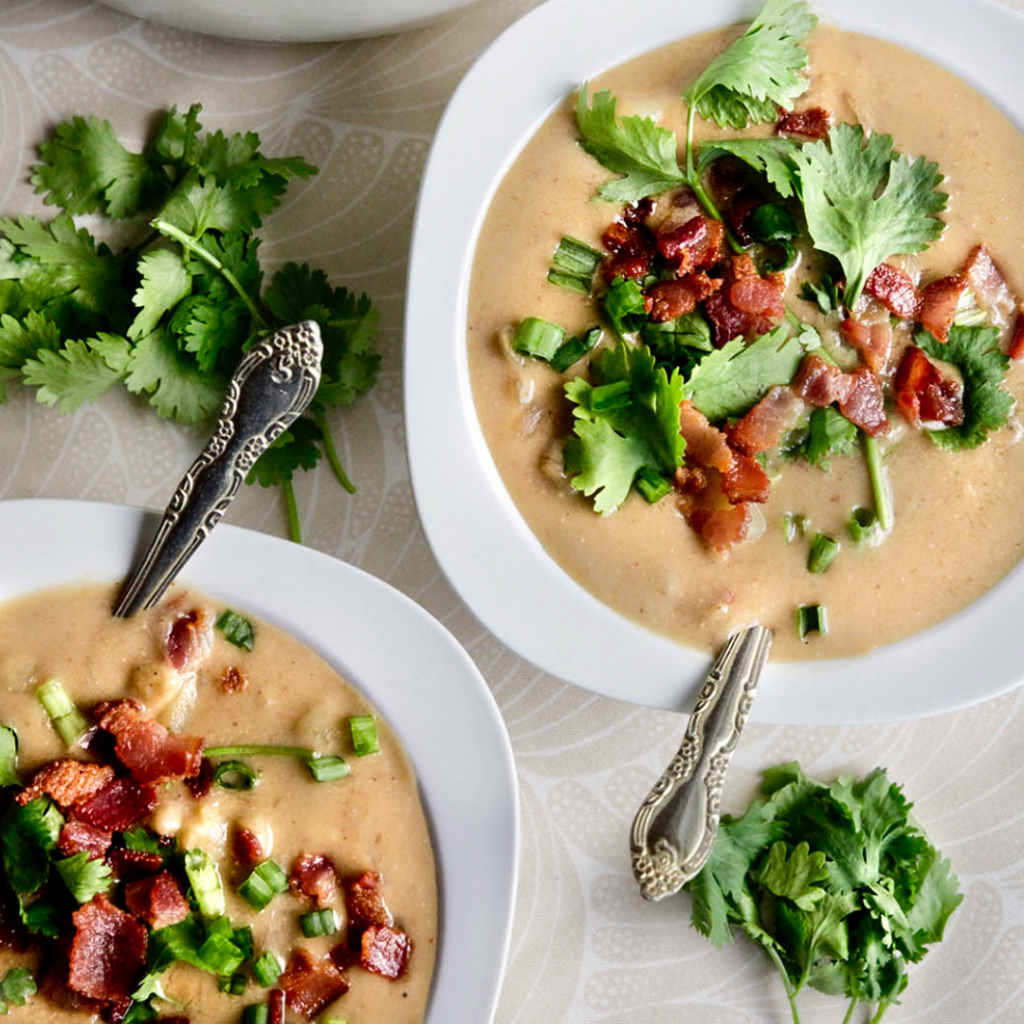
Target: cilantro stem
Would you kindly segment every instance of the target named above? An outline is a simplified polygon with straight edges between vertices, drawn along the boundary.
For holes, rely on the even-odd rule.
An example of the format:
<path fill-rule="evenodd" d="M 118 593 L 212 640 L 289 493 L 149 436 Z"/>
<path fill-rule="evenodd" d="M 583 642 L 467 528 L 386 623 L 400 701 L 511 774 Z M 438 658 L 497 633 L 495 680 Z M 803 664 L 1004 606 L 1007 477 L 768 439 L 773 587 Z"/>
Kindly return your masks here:
<path fill-rule="evenodd" d="M 879 1005 L 877 1012 L 869 1024 L 878 1024 L 891 1005 L 890 1000 L 883 1000 Z"/>
<path fill-rule="evenodd" d="M 793 1024 L 800 1024 L 800 1017 L 796 1002 L 796 995 L 787 970 L 781 960 L 776 950 L 766 944 L 762 946 L 774 963 L 780 974 L 791 1011 Z"/>
<path fill-rule="evenodd" d="M 846 1013 L 841 1024 L 851 1024 L 854 1012 L 859 1002 L 858 997 L 852 997 Z"/>
<path fill-rule="evenodd" d="M 356 488 L 351 482 L 342 466 L 335 447 L 332 434 L 324 411 L 319 408 L 313 408 L 314 417 L 322 433 L 324 448 L 329 464 L 342 487 L 350 494 L 355 494 Z"/>
<path fill-rule="evenodd" d="M 204 756 L 217 758 L 222 757 L 261 756 L 286 756 L 293 757 L 303 760 L 308 760 L 317 756 L 317 752 L 309 748 L 286 745 L 262 744 L 243 744 L 208 748 L 203 751 Z"/>
<path fill-rule="evenodd" d="M 186 249 L 219 271 L 238 294 L 245 304 L 254 320 L 261 327 L 267 326 L 261 312 L 230 269 L 223 265 L 221 261 L 202 246 L 199 242 L 177 227 L 161 219 L 152 222 L 152 226 L 162 234 L 177 241 Z"/>
<path fill-rule="evenodd" d="M 694 104 L 689 104 L 687 120 L 686 157 L 686 176 L 687 182 L 706 211 L 711 217 L 722 222 L 728 243 L 735 254 L 742 254 L 745 250 L 724 220 L 711 198 L 704 189 L 694 164 L 693 153 L 693 132 L 696 109 Z"/>
<path fill-rule="evenodd" d="M 301 528 L 297 504 L 293 486 L 290 479 L 281 479 L 280 484 L 285 500 L 291 540 L 298 544 L 302 544 Z"/>
<path fill-rule="evenodd" d="M 876 439 L 864 433 L 863 444 L 878 522 L 883 531 L 887 532 L 893 528 L 894 518 L 891 496 L 882 461 L 881 451 Z"/>

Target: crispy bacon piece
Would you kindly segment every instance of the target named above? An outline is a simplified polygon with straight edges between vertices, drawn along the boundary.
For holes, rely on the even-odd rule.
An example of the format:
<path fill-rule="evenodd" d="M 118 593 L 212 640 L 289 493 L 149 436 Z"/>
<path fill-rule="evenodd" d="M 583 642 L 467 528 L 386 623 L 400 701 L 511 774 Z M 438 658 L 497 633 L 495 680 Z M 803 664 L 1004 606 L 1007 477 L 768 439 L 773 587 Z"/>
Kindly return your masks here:
<path fill-rule="evenodd" d="M 674 488 L 682 494 L 698 495 L 703 492 L 708 486 L 707 476 L 700 466 L 684 465 L 677 468 L 674 478 Z"/>
<path fill-rule="evenodd" d="M 778 276 L 760 278 L 750 255 L 731 256 L 721 287 L 705 301 L 704 309 L 711 323 L 713 343 L 719 348 L 734 338 L 752 333 L 760 335 L 767 332 L 784 314 L 782 299 L 783 282 Z"/>
<path fill-rule="evenodd" d="M 823 407 L 838 402 L 841 413 L 871 436 L 877 436 L 887 433 L 891 427 L 884 413 L 884 400 L 880 380 L 867 366 L 861 366 L 851 373 L 844 373 L 815 353 L 805 356 L 792 386 L 795 392 L 809 405 Z"/>
<path fill-rule="evenodd" d="M 28 783 L 15 798 L 18 803 L 23 805 L 43 795 L 50 796 L 62 810 L 66 810 L 92 797 L 109 785 L 114 778 L 114 769 L 108 766 L 68 759 L 58 759 L 42 766 L 31 777 Z"/>
<path fill-rule="evenodd" d="M 754 458 L 735 452 L 732 467 L 722 475 L 722 489 L 731 504 L 736 505 L 746 502 L 762 503 L 767 501 L 771 491 L 771 480 Z"/>
<path fill-rule="evenodd" d="M 268 995 L 268 1024 L 285 1024 L 286 997 L 282 989 L 271 989 Z"/>
<path fill-rule="evenodd" d="M 939 341 L 947 342 L 949 329 L 952 324 L 960 297 L 968 283 L 964 274 L 954 274 L 931 282 L 921 291 L 921 303 L 919 319 L 923 326 Z"/>
<path fill-rule="evenodd" d="M 650 270 L 650 257 L 640 256 L 617 255 L 606 258 L 602 265 L 602 274 L 605 280 L 610 283 L 619 277 L 630 279 L 644 278 Z"/>
<path fill-rule="evenodd" d="M 307 950 L 300 948 L 294 951 L 284 972 L 276 982 L 284 992 L 288 1009 L 309 1020 L 313 1019 L 348 990 L 349 984 L 341 970 L 328 958 L 314 958 Z"/>
<path fill-rule="evenodd" d="M 651 197 L 645 197 L 624 207 L 622 217 L 625 223 L 632 225 L 646 224 L 656 205 L 656 201 Z"/>
<path fill-rule="evenodd" d="M 213 636 L 212 617 L 204 611 L 195 609 L 179 616 L 171 623 L 165 643 L 165 653 L 172 666 L 180 672 L 193 671 L 209 654 L 212 647 Z"/>
<path fill-rule="evenodd" d="M 106 1001 L 128 998 L 136 986 L 136 979 L 146 964 L 147 933 L 145 927 L 128 914 L 115 907 L 106 896 L 101 894 L 72 914 L 75 931 L 69 959 L 68 989 L 90 998 Z"/>
<path fill-rule="evenodd" d="M 703 273 L 694 273 L 678 279 L 659 282 L 650 287 L 645 294 L 645 304 L 651 320 L 655 322 L 666 322 L 693 311 L 697 304 L 715 292 L 721 285 L 721 279 L 712 279 Z"/>
<path fill-rule="evenodd" d="M 168 871 L 164 870 L 157 874 L 128 883 L 124 890 L 125 906 L 132 915 L 143 920 L 155 930 L 178 923 L 189 915 L 189 907 L 176 880 Z"/>
<path fill-rule="evenodd" d="M 242 670 L 235 666 L 228 666 L 223 670 L 220 680 L 220 687 L 222 692 L 226 695 L 230 695 L 242 692 L 248 687 L 248 679 Z"/>
<path fill-rule="evenodd" d="M 80 821 L 68 821 L 63 827 L 58 840 L 58 847 L 65 856 L 71 856 L 80 852 L 85 852 L 89 854 L 90 859 L 102 859 L 106 854 L 110 846 L 112 838 L 112 833 L 95 827 Z"/>
<path fill-rule="evenodd" d="M 897 407 L 913 427 L 919 428 L 922 421 L 942 422 L 948 425 L 959 425 L 963 420 L 962 389 L 958 383 L 944 377 L 919 347 L 910 344 L 905 350 L 894 379 L 895 398 Z"/>
<path fill-rule="evenodd" d="M 1008 323 L 1016 308 L 1016 303 L 1003 275 L 983 244 L 975 247 L 970 253 L 962 271 L 966 276 L 981 305 L 997 323 Z"/>
<path fill-rule="evenodd" d="M 911 277 L 903 271 L 887 263 L 882 263 L 877 266 L 868 277 L 864 286 L 864 291 L 878 300 L 900 319 L 912 320 L 917 317 L 921 304 L 921 296 Z"/>
<path fill-rule="evenodd" d="M 744 455 L 753 455 L 776 446 L 786 431 L 792 428 L 803 407 L 803 403 L 789 386 L 772 387 L 762 399 L 728 430 L 728 442 L 731 448 Z"/>
<path fill-rule="evenodd" d="M 832 121 L 830 111 L 820 106 L 798 111 L 784 112 L 776 124 L 775 130 L 776 134 L 795 134 L 809 139 L 820 140 L 828 136 Z"/>
<path fill-rule="evenodd" d="M 689 524 L 709 548 L 722 552 L 745 539 L 750 521 L 749 505 L 745 503 L 733 506 L 717 507 L 712 505 L 698 504 L 692 507 L 681 509 Z"/>
<path fill-rule="evenodd" d="M 724 225 L 719 221 L 698 213 L 683 224 L 666 223 L 657 231 L 657 250 L 667 263 L 675 267 L 680 276 L 686 275 L 719 262 L 723 255 Z"/>
<path fill-rule="evenodd" d="M 115 779 L 89 799 L 76 805 L 75 816 L 88 824 L 107 831 L 123 831 L 141 822 L 151 814 L 157 803 L 157 794 L 153 787 L 139 784 L 129 776 Z"/>
<path fill-rule="evenodd" d="M 239 828 L 234 833 L 232 841 L 232 851 L 237 862 L 244 867 L 252 867 L 265 858 L 262 844 L 257 836 L 251 830 L 244 828 Z"/>
<path fill-rule="evenodd" d="M 412 947 L 411 941 L 405 933 L 386 925 L 372 925 L 365 930 L 361 939 L 360 964 L 367 970 L 392 980 L 400 978 L 406 969 L 411 955 Z"/>
<path fill-rule="evenodd" d="M 100 1019 L 106 1024 L 122 1024 L 128 1013 L 133 1001 L 129 998 L 121 998 L 105 1004 L 100 1011 Z"/>
<path fill-rule="evenodd" d="M 332 862 L 324 855 L 303 853 L 296 861 L 289 878 L 289 886 L 294 895 L 311 899 L 320 907 L 324 907 L 336 897 L 338 886 L 338 877 Z"/>
<path fill-rule="evenodd" d="M 353 879 L 346 880 L 344 887 L 346 909 L 350 928 L 359 929 L 377 925 L 393 925 L 393 919 L 379 890 L 381 878 L 377 873 L 368 871 Z"/>
<path fill-rule="evenodd" d="M 203 740 L 199 737 L 170 733 L 162 724 L 145 716 L 141 705 L 129 699 L 102 702 L 94 711 L 94 718 L 98 726 L 115 737 L 115 755 L 129 770 L 137 781 L 144 784 L 156 784 L 173 779 L 196 777 L 200 770 Z"/>
<path fill-rule="evenodd" d="M 1024 353 L 1024 311 L 1018 313 L 1014 330 L 1009 346 L 1008 353 L 1009 358 L 1013 360 L 1019 359 Z"/>
<path fill-rule="evenodd" d="M 713 468 L 726 473 L 732 466 L 733 454 L 723 433 L 709 424 L 707 418 L 688 401 L 684 400 L 680 406 L 680 427 L 681 433 L 686 442 L 686 453 L 689 459 L 704 467 Z"/>
<path fill-rule="evenodd" d="M 186 786 L 193 797 L 198 800 L 207 796 L 212 788 L 216 770 L 216 766 L 213 761 L 205 757 L 201 760 L 199 772 L 194 776 L 184 780 Z"/>
<path fill-rule="evenodd" d="M 122 848 L 110 849 L 107 855 L 107 860 L 111 867 L 115 876 L 122 881 L 144 878 L 160 871 L 163 866 L 163 858 L 158 854 L 145 851 Z"/>
<path fill-rule="evenodd" d="M 859 352 L 865 363 L 875 374 L 881 374 L 886 366 L 891 350 L 893 337 L 889 322 L 883 321 L 868 324 L 849 318 L 842 322 L 840 329 L 845 339 Z"/>
<path fill-rule="evenodd" d="M 616 219 L 604 231 L 601 240 L 605 248 L 614 255 L 652 257 L 656 251 L 655 240 L 642 222 Z"/>
<path fill-rule="evenodd" d="M 808 404 L 817 407 L 824 407 L 845 398 L 849 385 L 845 374 L 837 367 L 828 363 L 819 355 L 812 353 L 804 357 L 792 385 L 794 392 Z"/>

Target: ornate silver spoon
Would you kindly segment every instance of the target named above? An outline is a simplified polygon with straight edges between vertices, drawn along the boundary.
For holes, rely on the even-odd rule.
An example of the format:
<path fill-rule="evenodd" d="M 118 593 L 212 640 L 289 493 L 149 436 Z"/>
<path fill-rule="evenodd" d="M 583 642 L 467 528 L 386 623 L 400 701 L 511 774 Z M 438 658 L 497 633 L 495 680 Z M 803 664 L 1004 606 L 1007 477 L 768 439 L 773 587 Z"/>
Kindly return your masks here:
<path fill-rule="evenodd" d="M 283 328 L 256 345 L 240 362 L 229 383 L 227 395 L 212 438 L 180 481 L 169 503 L 159 527 L 146 552 L 124 584 L 113 612 L 116 617 L 129 617 L 139 610 L 153 606 L 222 517 L 245 477 L 262 453 L 286 430 L 310 403 L 319 385 L 323 347 L 317 322 L 307 321 Z"/>
<path fill-rule="evenodd" d="M 633 822 L 630 839 L 633 872 L 645 899 L 658 900 L 679 892 L 683 885 L 700 871 L 710 855 L 719 824 L 721 793 L 726 771 L 748 717 L 760 674 L 771 647 L 772 631 L 757 624 L 731 636 L 716 659 L 703 684 L 690 717 L 680 749 L 641 806 Z"/>

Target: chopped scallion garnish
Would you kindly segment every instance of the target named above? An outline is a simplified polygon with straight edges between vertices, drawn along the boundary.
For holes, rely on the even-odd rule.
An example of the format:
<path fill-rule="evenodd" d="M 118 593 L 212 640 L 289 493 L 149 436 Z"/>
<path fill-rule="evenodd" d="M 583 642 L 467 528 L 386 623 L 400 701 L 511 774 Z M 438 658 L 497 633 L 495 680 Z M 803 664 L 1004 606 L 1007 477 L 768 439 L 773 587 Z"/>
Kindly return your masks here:
<path fill-rule="evenodd" d="M 243 761 L 235 760 L 230 760 L 220 763 L 216 768 L 214 774 L 214 783 L 228 790 L 252 790 L 259 784 L 259 772 L 252 768 Z"/>
<path fill-rule="evenodd" d="M 252 970 L 255 981 L 263 987 L 271 987 L 283 972 L 283 965 L 277 955 L 271 951 L 267 951 L 254 962 Z"/>
<path fill-rule="evenodd" d="M 229 938 L 219 934 L 213 934 L 208 937 L 199 950 L 199 957 L 207 966 L 208 970 L 221 976 L 230 976 L 234 974 L 244 961 L 244 957 L 240 951 Z"/>
<path fill-rule="evenodd" d="M 242 1024 L 268 1024 L 269 1018 L 269 1007 L 265 1004 L 254 1004 L 245 1008 L 242 1015 Z"/>
<path fill-rule="evenodd" d="M 644 466 L 640 469 L 635 478 L 634 485 L 647 502 L 653 505 L 672 490 L 672 484 L 664 475 L 651 467 Z"/>
<path fill-rule="evenodd" d="M 239 996 L 245 992 L 248 984 L 246 974 L 237 972 L 229 976 L 223 976 L 218 981 L 218 990 L 223 993 Z"/>
<path fill-rule="evenodd" d="M 354 751 L 356 755 L 360 757 L 381 752 L 376 723 L 372 715 L 357 715 L 349 717 L 349 727 Z"/>
<path fill-rule="evenodd" d="M 876 515 L 872 510 L 858 506 L 852 512 L 847 524 L 848 533 L 856 545 L 861 546 L 875 544 L 880 537 L 882 531 Z"/>
<path fill-rule="evenodd" d="M 303 935 L 307 938 L 334 935 L 337 930 L 337 922 L 333 909 L 328 909 L 310 912 L 300 916 L 300 925 Z"/>
<path fill-rule="evenodd" d="M 255 634 L 254 627 L 250 621 L 232 610 L 228 609 L 221 613 L 215 624 L 217 630 L 221 632 L 225 639 L 236 647 L 249 651 L 253 649 Z"/>
<path fill-rule="evenodd" d="M 803 537 L 811 521 L 804 515 L 792 513 L 785 513 L 782 522 L 784 535 L 788 543 L 792 543 L 798 537 Z"/>
<path fill-rule="evenodd" d="M 245 959 L 251 959 L 254 954 L 254 937 L 252 927 L 247 925 L 234 930 L 232 940 L 242 953 Z"/>
<path fill-rule="evenodd" d="M 604 254 L 569 236 L 563 236 L 552 258 L 552 265 L 548 273 L 549 282 L 585 295 L 590 294 L 594 275 L 604 258 Z"/>
<path fill-rule="evenodd" d="M 205 851 L 199 849 L 187 850 L 184 859 L 185 870 L 201 914 L 207 919 L 219 917 L 225 913 L 226 905 L 222 883 L 216 863 Z"/>
<path fill-rule="evenodd" d="M 0 724 L 0 788 L 11 786 L 19 786 L 23 783 L 17 771 L 18 737 L 13 728 Z"/>
<path fill-rule="evenodd" d="M 530 317 L 523 320 L 516 330 L 512 340 L 512 347 L 515 352 L 550 361 L 555 355 L 562 344 L 565 337 L 564 328 L 539 318 Z"/>
<path fill-rule="evenodd" d="M 808 605 L 797 608 L 797 621 L 798 635 L 801 640 L 805 639 L 810 633 L 815 632 L 822 636 L 827 635 L 828 629 L 826 609 L 824 605 Z"/>
<path fill-rule="evenodd" d="M 811 544 L 807 565 L 808 571 L 815 574 L 822 574 L 827 570 L 840 550 L 840 544 L 833 538 L 819 532 L 815 536 Z"/>
<path fill-rule="evenodd" d="M 288 891 L 288 878 L 278 865 L 272 861 L 268 860 L 260 863 L 238 888 L 239 895 L 257 911 L 262 911 L 276 895 Z"/>
<path fill-rule="evenodd" d="M 315 780 L 320 783 L 332 781 L 342 778 L 350 774 L 350 768 L 343 758 L 336 756 L 312 758 L 308 763 L 309 770 Z"/>
<path fill-rule="evenodd" d="M 60 681 L 54 678 L 38 688 L 36 694 L 38 700 L 51 719 L 51 723 L 67 747 L 71 747 L 80 741 L 89 729 L 88 723 L 76 706 L 66 694 Z"/>
<path fill-rule="evenodd" d="M 602 336 L 602 331 L 598 326 L 590 329 L 581 336 L 570 338 L 563 342 L 549 363 L 556 372 L 563 373 L 593 349 Z"/>

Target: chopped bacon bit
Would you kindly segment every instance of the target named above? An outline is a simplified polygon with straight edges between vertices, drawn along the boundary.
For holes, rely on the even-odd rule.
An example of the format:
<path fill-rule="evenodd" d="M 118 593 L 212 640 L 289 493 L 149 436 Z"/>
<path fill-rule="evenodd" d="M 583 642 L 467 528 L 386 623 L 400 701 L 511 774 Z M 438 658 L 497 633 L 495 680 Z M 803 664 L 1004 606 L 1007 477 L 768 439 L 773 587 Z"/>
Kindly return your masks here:
<path fill-rule="evenodd" d="M 911 345 L 906 348 L 895 376 L 894 385 L 896 405 L 913 427 L 919 428 L 922 420 L 957 425 L 963 422 L 962 387 L 956 382 L 945 378 L 919 347 Z"/>
<path fill-rule="evenodd" d="M 113 768 L 89 762 L 83 762 L 70 759 L 59 759 L 44 765 L 31 776 L 28 783 L 15 798 L 18 803 L 23 805 L 40 796 L 47 795 L 64 811 L 98 794 L 113 781 L 115 774 Z"/>
<path fill-rule="evenodd" d="M 751 334 L 765 334 L 784 313 L 781 284 L 778 277 L 760 278 L 750 255 L 731 256 L 723 281 L 723 286 L 706 300 L 704 308 L 712 327 L 712 340 L 717 347 L 721 347 L 734 338 Z"/>
<path fill-rule="evenodd" d="M 760 190 L 753 187 L 747 187 L 741 189 L 731 200 L 724 204 L 721 212 L 741 244 L 748 245 L 752 243 L 753 238 L 747 226 L 747 222 L 756 209 L 763 205 L 766 201 Z"/>
<path fill-rule="evenodd" d="M 294 896 L 312 898 L 318 907 L 324 907 L 336 897 L 338 885 L 337 873 L 332 863 L 327 857 L 317 854 L 303 854 L 295 861 L 289 880 L 289 885 Z"/>
<path fill-rule="evenodd" d="M 72 914 L 75 931 L 70 954 L 68 988 L 86 997 L 107 1001 L 128 998 L 136 986 L 137 977 L 146 964 L 147 934 L 145 927 L 128 914 L 115 907 L 106 896 L 101 894 Z"/>
<path fill-rule="evenodd" d="M 776 446 L 786 431 L 792 428 L 803 407 L 803 403 L 790 387 L 781 385 L 774 387 L 750 410 L 728 430 L 728 444 L 736 451 L 744 455 L 753 455 Z"/>
<path fill-rule="evenodd" d="M 163 858 L 158 854 L 145 851 L 122 848 L 110 849 L 107 855 L 107 860 L 116 876 L 121 880 L 137 879 L 152 875 L 163 867 Z"/>
<path fill-rule="evenodd" d="M 921 296 L 911 277 L 903 271 L 887 263 L 882 263 L 877 266 L 868 277 L 864 286 L 864 291 L 878 300 L 900 319 L 911 320 L 916 318 L 921 306 Z"/>
<path fill-rule="evenodd" d="M 705 299 L 721 287 L 721 279 L 710 279 L 705 273 L 687 274 L 684 278 L 659 282 L 650 287 L 645 294 L 645 305 L 652 321 L 657 322 L 666 322 L 693 311 L 697 304 Z"/>
<path fill-rule="evenodd" d="M 393 925 L 393 919 L 379 890 L 380 877 L 377 873 L 368 871 L 354 879 L 348 879 L 345 883 L 345 901 L 350 928 L 363 928 L 375 925 Z"/>
<path fill-rule="evenodd" d="M 764 279 L 757 276 L 745 276 L 736 281 L 729 289 L 729 298 L 734 307 L 743 313 L 777 319 L 785 315 L 781 297 L 782 290 L 775 278 Z"/>
<path fill-rule="evenodd" d="M 686 442 L 686 453 L 691 460 L 702 466 L 717 469 L 722 472 L 726 472 L 732 467 L 733 453 L 729 447 L 725 435 L 718 429 L 710 425 L 706 417 L 688 401 L 684 400 L 680 405 L 680 427 L 681 433 Z"/>
<path fill-rule="evenodd" d="M 248 687 L 248 679 L 242 670 L 235 666 L 228 666 L 223 670 L 220 680 L 220 687 L 222 692 L 226 695 L 230 695 L 242 692 Z"/>
<path fill-rule="evenodd" d="M 655 241 L 651 234 L 642 223 L 629 223 L 617 219 L 610 224 L 603 233 L 601 241 L 605 248 L 614 255 L 652 257 L 656 251 Z"/>
<path fill-rule="evenodd" d="M 291 1011 L 311 1020 L 348 991 L 349 983 L 336 964 L 329 958 L 315 959 L 307 950 L 300 948 L 294 951 L 284 972 L 276 982 L 285 993 L 287 1006 Z"/>
<path fill-rule="evenodd" d="M 1024 353 L 1024 310 L 1018 314 L 1008 350 L 1008 355 L 1010 359 L 1015 360 L 1020 358 Z"/>
<path fill-rule="evenodd" d="M 919 319 L 925 329 L 941 342 L 947 342 L 949 329 L 952 324 L 961 295 L 967 285 L 967 277 L 962 274 L 954 274 L 931 282 L 921 291 L 921 303 Z"/>
<path fill-rule="evenodd" d="M 201 610 L 193 610 L 185 614 L 178 616 L 171 625 L 165 643 L 165 653 L 172 666 L 180 672 L 192 671 L 208 656 L 212 647 L 213 636 L 211 616 Z"/>
<path fill-rule="evenodd" d="M 750 521 L 749 505 L 744 503 L 735 506 L 717 507 L 701 504 L 682 510 L 690 526 L 702 539 L 709 548 L 721 552 L 745 539 Z"/>
<path fill-rule="evenodd" d="M 610 283 L 618 277 L 633 279 L 643 278 L 650 270 L 650 258 L 646 256 L 630 256 L 616 255 L 606 259 L 602 266 L 602 274 L 605 280 Z"/>
<path fill-rule="evenodd" d="M 698 213 L 683 224 L 667 223 L 657 230 L 657 250 L 666 261 L 676 267 L 680 276 L 715 265 L 723 256 L 724 226 L 721 222 Z"/>
<path fill-rule="evenodd" d="M 993 260 L 984 244 L 975 247 L 970 253 L 962 271 L 966 276 L 981 305 L 990 313 L 1002 314 L 997 319 L 1003 319 L 1012 313 L 1015 306 L 1015 302 L 1003 275 Z"/>
<path fill-rule="evenodd" d="M 808 404 L 817 407 L 824 407 L 845 398 L 850 384 L 845 374 L 837 367 L 828 363 L 819 355 L 812 353 L 804 357 L 792 385 L 794 392 Z"/>
<path fill-rule="evenodd" d="M 343 972 L 358 962 L 358 950 L 356 949 L 346 941 L 338 944 L 331 949 L 329 955 L 333 963 Z M 353 933 L 353 939 L 356 939 Z"/>
<path fill-rule="evenodd" d="M 146 718 L 140 705 L 129 699 L 102 702 L 94 711 L 94 718 L 98 726 L 115 737 L 115 753 L 119 760 L 127 767 L 138 782 L 145 784 L 156 784 L 173 779 L 190 778 L 199 774 L 203 743 L 202 738 L 171 733 L 160 723 L 153 719 Z"/>
<path fill-rule="evenodd" d="M 177 882 L 170 872 L 164 870 L 159 873 L 127 884 L 124 891 L 125 906 L 132 915 L 143 920 L 155 930 L 178 923 L 189 915 L 189 907 Z"/>
<path fill-rule="evenodd" d="M 828 136 L 832 121 L 830 111 L 820 106 L 799 111 L 785 112 L 778 121 L 775 128 L 776 134 L 795 134 L 810 139 L 821 140 Z"/>
<path fill-rule="evenodd" d="M 157 794 L 153 787 L 139 784 L 129 776 L 115 779 L 93 797 L 75 806 L 75 816 L 88 824 L 107 831 L 123 831 L 142 821 L 151 814 L 157 803 Z"/>
<path fill-rule="evenodd" d="M 89 854 L 90 859 L 102 859 L 106 854 L 112 839 L 112 833 L 92 826 L 80 821 L 68 821 L 62 829 L 58 841 L 59 850 L 66 856 L 71 856 L 80 852 L 85 852 Z"/>
<path fill-rule="evenodd" d="M 208 795 L 213 785 L 216 769 L 214 762 L 207 758 L 202 758 L 198 774 L 190 778 L 186 778 L 184 781 L 192 796 L 197 800 L 202 799 Z"/>
<path fill-rule="evenodd" d="M 629 204 L 624 209 L 622 215 L 624 222 L 630 225 L 637 225 L 645 223 L 652 213 L 656 204 L 654 199 L 650 197 L 645 198 Z"/>
<path fill-rule="evenodd" d="M 235 831 L 232 842 L 232 851 L 237 862 L 244 867 L 252 867 L 265 858 L 262 844 L 257 836 L 250 829 L 240 828 Z"/>
<path fill-rule="evenodd" d="M 393 980 L 399 979 L 405 971 L 412 951 L 412 944 L 408 936 L 403 932 L 386 925 L 372 925 L 362 934 L 360 963 L 367 970 Z"/>
<path fill-rule="evenodd" d="M 771 488 L 771 480 L 753 457 L 735 453 L 732 467 L 722 475 L 722 489 L 731 504 L 736 505 L 746 502 L 764 503 L 768 500 Z"/>
<path fill-rule="evenodd" d="M 881 374 L 885 367 L 889 357 L 893 339 L 891 327 L 886 320 L 868 324 L 849 318 L 842 322 L 841 331 L 846 340 L 859 352 L 867 366 L 877 374 Z"/>
<path fill-rule="evenodd" d="M 696 495 L 702 493 L 708 486 L 707 476 L 701 467 L 697 466 L 684 465 L 677 468 L 674 479 L 674 486 L 679 493 Z"/>
<path fill-rule="evenodd" d="M 846 376 L 851 380 L 846 396 L 839 401 L 839 407 L 844 416 L 870 436 L 874 437 L 887 434 L 891 428 L 885 413 L 883 390 L 878 376 L 868 367 L 862 366 Z"/>
<path fill-rule="evenodd" d="M 106 1024 L 122 1024 L 132 1006 L 132 999 L 128 997 L 117 999 L 112 1001 L 103 1006 L 100 1012 L 100 1019 Z"/>
<path fill-rule="evenodd" d="M 285 993 L 279 989 L 271 989 L 268 995 L 268 1024 L 285 1024 L 285 1016 L 286 1000 Z"/>

